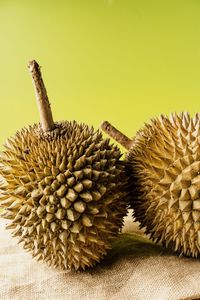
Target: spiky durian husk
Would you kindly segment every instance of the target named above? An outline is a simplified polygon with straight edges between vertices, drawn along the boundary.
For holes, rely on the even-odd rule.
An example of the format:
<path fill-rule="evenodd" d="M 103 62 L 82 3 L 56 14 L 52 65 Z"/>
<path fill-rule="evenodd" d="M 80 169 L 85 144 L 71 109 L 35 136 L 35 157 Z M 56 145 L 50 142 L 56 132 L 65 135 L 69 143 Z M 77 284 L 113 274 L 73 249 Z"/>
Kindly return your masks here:
<path fill-rule="evenodd" d="M 200 256 L 200 152 L 200 114 L 196 114 L 192 119 L 187 112 L 179 115 L 173 113 L 169 118 L 165 116 L 151 120 L 150 124 L 146 124 L 143 129 L 137 133 L 132 147 L 126 158 L 131 165 L 132 171 L 132 181 L 134 193 L 131 204 L 134 209 L 134 215 L 141 224 L 141 227 L 145 227 L 151 238 L 156 242 L 160 241 L 166 246 L 171 248 L 177 253 L 195 257 Z"/>
<path fill-rule="evenodd" d="M 126 181 L 124 164 L 119 161 L 121 154 L 117 147 L 109 144 L 109 139 L 103 139 L 102 134 L 83 124 L 78 125 L 75 121 L 56 123 L 56 130 L 43 134 L 39 124 L 25 128 L 18 132 L 15 137 L 8 140 L 5 146 L 6 150 L 1 153 L 0 174 L 5 178 L 5 182 L 1 185 L 2 192 L 1 199 L 1 206 L 5 208 L 2 216 L 12 221 L 6 228 L 13 229 L 13 236 L 19 237 L 19 242 L 23 242 L 24 248 L 39 260 L 43 260 L 52 266 L 63 269 L 84 269 L 88 266 L 92 266 L 103 257 L 111 246 L 110 242 L 116 236 L 123 224 L 123 218 L 126 214 L 125 189 Z"/>

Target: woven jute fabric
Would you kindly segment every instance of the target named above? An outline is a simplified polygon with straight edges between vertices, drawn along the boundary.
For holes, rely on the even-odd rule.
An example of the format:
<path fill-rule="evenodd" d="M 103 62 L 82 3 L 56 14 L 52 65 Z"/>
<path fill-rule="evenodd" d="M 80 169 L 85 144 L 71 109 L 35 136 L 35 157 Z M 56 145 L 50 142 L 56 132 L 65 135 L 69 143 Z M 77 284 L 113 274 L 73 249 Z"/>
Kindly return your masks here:
<path fill-rule="evenodd" d="M 11 238 L 9 230 L 5 230 L 6 221 L 0 220 L 0 299 L 8 300 L 13 300 L 17 299 L 24 300 L 57 299 L 78 300 L 82 299 L 87 300 L 113 300 L 117 299 L 154 300 L 200 299 L 200 260 L 190 258 L 178 257 L 166 251 L 159 245 L 155 245 L 148 240 L 138 228 L 138 224 L 133 224 L 130 214 L 126 219 L 125 225 L 123 231 L 120 235 L 118 240 L 114 242 L 113 248 L 109 253 L 105 260 L 94 268 L 83 272 L 58 271 L 50 268 L 40 262 L 33 260 L 29 254 L 19 245 L 17 245 L 17 240 Z"/>

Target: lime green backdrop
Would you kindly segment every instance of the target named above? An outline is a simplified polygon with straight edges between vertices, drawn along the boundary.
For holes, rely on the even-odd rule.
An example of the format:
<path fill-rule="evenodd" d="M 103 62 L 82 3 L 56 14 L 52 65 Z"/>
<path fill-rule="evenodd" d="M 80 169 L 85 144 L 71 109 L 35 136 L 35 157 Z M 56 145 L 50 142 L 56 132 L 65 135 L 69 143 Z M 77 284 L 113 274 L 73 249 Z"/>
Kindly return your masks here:
<path fill-rule="evenodd" d="M 0 145 L 9 136 L 14 134 L 17 130 L 26 125 L 38 122 L 39 118 L 34 98 L 34 94 L 30 77 L 27 68 L 27 62 L 34 57 L 41 66 L 52 107 L 55 120 L 67 119 L 85 122 L 97 128 L 103 119 L 108 119 L 129 136 L 133 136 L 137 129 L 151 117 L 164 113 L 186 110 L 192 113 L 199 110 L 200 106 L 200 0 L 194 0 L 169 0 L 163 1 L 157 0 L 92 0 L 38 1 L 0 0 L 0 101 L 1 105 L 0 128 Z"/>

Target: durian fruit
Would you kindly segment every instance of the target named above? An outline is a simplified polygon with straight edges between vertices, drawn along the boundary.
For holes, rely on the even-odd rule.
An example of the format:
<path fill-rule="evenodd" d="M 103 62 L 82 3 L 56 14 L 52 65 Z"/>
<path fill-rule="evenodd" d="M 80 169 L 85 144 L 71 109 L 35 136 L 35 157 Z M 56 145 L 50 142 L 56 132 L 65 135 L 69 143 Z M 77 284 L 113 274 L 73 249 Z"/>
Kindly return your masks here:
<path fill-rule="evenodd" d="M 116 237 L 123 224 L 123 217 L 127 214 L 126 193 L 127 182 L 124 163 L 120 161 L 121 154 L 118 148 L 110 143 L 109 139 L 103 139 L 101 133 L 83 124 L 79 124 L 75 121 L 53 122 L 52 114 L 45 87 L 42 79 L 39 65 L 33 59 L 28 66 L 33 79 L 41 119 L 41 123 L 26 127 L 17 132 L 15 136 L 8 139 L 5 145 L 5 149 L 0 155 L 0 173 L 4 180 L 0 183 L 1 193 L 0 203 L 4 210 L 1 216 L 10 220 L 7 228 L 12 230 L 12 235 L 19 238 L 19 243 L 23 242 L 23 247 L 33 255 L 38 260 L 42 260 L 50 266 L 60 269 L 83 269 L 94 265 L 102 259 L 110 248 L 112 239 Z"/>
<path fill-rule="evenodd" d="M 131 198 L 131 206 L 134 210 L 134 216 L 136 219 L 155 242 L 160 242 L 165 246 L 171 249 L 178 254 L 187 256 L 200 257 L 200 115 L 198 112 L 193 118 L 187 113 L 180 114 L 172 114 L 168 117 L 162 115 L 158 118 L 153 119 L 140 130 L 132 140 L 128 138 L 118 131 L 107 122 L 102 123 L 102 129 L 122 144 L 128 151 L 125 161 L 131 166 L 130 180 L 132 185 Z"/>

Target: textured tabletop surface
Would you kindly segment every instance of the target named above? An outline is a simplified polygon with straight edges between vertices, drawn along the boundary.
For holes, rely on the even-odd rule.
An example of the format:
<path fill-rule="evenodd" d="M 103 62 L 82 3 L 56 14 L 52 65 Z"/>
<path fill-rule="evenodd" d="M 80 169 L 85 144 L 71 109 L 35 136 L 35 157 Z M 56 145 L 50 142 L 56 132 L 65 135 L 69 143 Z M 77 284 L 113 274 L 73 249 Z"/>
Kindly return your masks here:
<path fill-rule="evenodd" d="M 150 300 L 179 299 L 200 299 L 200 260 L 185 258 L 179 258 L 168 252 L 163 250 L 161 246 L 152 244 L 138 229 L 137 224 L 133 224 L 130 214 L 126 219 L 123 231 L 118 240 L 114 242 L 113 248 L 104 261 L 93 269 L 81 272 L 58 271 L 49 268 L 45 265 L 32 259 L 30 254 L 26 253 L 20 245 L 17 245 L 17 240 L 10 237 L 10 232 L 4 229 L 7 222 L 2 220 L 0 222 L 0 299 L 16 299 L 25 300 L 30 299 L 34 300 L 43 299 L 70 299 L 77 300 L 84 299 L 107 300 L 122 299 Z"/>

